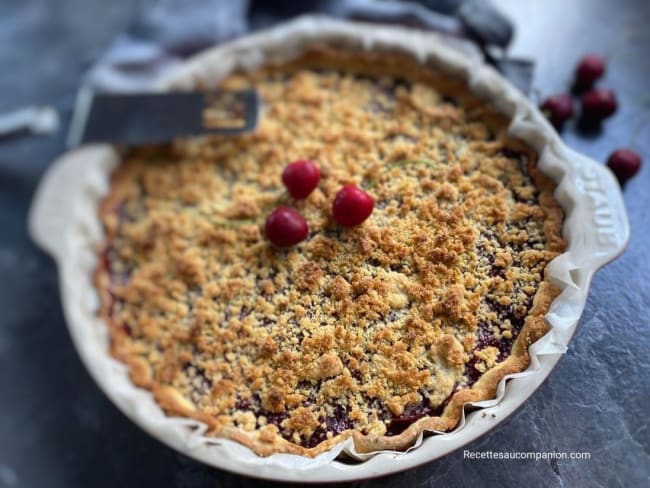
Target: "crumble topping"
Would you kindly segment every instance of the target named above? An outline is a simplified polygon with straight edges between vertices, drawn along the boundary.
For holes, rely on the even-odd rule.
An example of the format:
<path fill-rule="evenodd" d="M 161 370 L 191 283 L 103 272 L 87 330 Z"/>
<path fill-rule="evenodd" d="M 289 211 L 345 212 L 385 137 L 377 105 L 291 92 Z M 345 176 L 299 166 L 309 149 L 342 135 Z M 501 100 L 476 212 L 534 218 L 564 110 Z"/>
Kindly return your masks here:
<path fill-rule="evenodd" d="M 278 436 L 307 448 L 351 429 L 370 435 L 397 435 L 420 417 L 441 415 L 453 394 L 476 384 L 484 373 L 506 361 L 525 322 L 533 318 L 534 298 L 543 283 L 545 266 L 565 248 L 558 229 L 546 223 L 562 219 L 556 202 L 539 188 L 551 185 L 535 168 L 536 155 L 526 146 L 507 137 L 505 119 L 466 92 L 430 82 L 295 66 L 265 69 L 228 78 L 222 86 L 235 89 L 255 86 L 265 103 L 257 131 L 236 137 L 217 136 L 179 141 L 165 147 L 149 147 L 130 152 L 116 174 L 102 216 L 108 235 L 104 264 L 108 274 L 109 310 L 113 354 L 129 363 L 133 381 L 152 390 L 165 410 L 209 421 L 211 434 L 233 425 L 270 444 Z M 308 239 L 291 249 L 277 249 L 265 241 L 261 229 L 267 214 L 278 205 L 294 206 L 306 217 L 310 228 Z M 375 197 L 375 210 L 364 224 L 351 230 L 336 226 L 331 216 L 331 202 L 342 184 L 357 184 Z M 301 158 L 316 161 L 322 173 L 319 185 L 306 200 L 294 201 L 284 191 L 279 177 L 287 163 Z"/>

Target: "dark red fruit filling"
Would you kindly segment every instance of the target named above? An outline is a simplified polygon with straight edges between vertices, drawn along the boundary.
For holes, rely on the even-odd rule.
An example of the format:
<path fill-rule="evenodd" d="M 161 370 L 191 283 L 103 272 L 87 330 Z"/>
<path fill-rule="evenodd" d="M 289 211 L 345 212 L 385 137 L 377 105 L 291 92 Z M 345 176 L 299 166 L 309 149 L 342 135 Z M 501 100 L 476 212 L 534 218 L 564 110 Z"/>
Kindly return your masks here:
<path fill-rule="evenodd" d="M 421 418 L 428 416 L 434 417 L 442 415 L 444 409 L 455 392 L 456 388 L 455 386 L 451 393 L 442 404 L 436 407 L 430 406 L 429 401 L 426 397 L 418 404 L 409 406 L 404 410 L 403 414 L 392 418 L 387 427 L 386 435 L 389 436 L 399 435 L 412 424 Z"/>

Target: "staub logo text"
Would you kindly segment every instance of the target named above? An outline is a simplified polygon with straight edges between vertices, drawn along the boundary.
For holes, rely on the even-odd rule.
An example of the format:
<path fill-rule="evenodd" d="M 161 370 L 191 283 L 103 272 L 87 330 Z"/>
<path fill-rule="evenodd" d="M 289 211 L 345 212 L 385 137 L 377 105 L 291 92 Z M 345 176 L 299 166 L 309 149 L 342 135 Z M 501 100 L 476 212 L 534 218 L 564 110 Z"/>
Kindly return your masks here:
<path fill-rule="evenodd" d="M 584 165 L 581 171 L 581 175 L 584 182 L 584 186 L 587 196 L 594 211 L 593 223 L 597 229 L 598 242 L 602 247 L 615 248 L 617 245 L 617 241 L 615 221 L 611 207 L 608 200 L 608 195 L 604 189 L 597 169 L 591 165 Z"/>

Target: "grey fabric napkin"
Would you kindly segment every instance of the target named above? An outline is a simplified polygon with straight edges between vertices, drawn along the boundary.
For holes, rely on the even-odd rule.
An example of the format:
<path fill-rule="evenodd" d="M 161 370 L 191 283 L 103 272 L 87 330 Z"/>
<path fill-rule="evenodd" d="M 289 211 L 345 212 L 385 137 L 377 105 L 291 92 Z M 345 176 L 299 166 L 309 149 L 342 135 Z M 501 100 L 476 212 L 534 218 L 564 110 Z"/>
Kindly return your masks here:
<path fill-rule="evenodd" d="M 256 29 L 268 26 L 301 13 L 312 12 L 324 13 L 337 17 L 376 22 L 389 22 L 438 31 L 452 36 L 471 40 L 480 46 L 487 60 L 491 62 L 526 93 L 532 77 L 532 62 L 525 60 L 512 60 L 505 56 L 505 49 L 512 36 L 512 26 L 506 18 L 489 6 L 489 2 L 477 0 L 430 0 L 410 1 L 384 0 L 276 0 L 272 2 L 248 0 L 141 0 L 140 12 L 132 26 L 115 40 L 107 51 L 89 71 L 83 82 L 98 90 L 117 92 L 147 91 L 158 78 L 181 63 L 186 57 L 200 50 Z"/>
<path fill-rule="evenodd" d="M 147 0 L 141 3 L 139 15 L 129 30 L 115 39 L 107 51 L 90 70 L 83 81 L 95 89 L 116 92 L 134 92 L 150 89 L 154 81 L 162 75 L 177 66 L 187 56 L 206 47 L 225 41 L 248 31 L 247 15 L 249 8 L 249 0 Z"/>

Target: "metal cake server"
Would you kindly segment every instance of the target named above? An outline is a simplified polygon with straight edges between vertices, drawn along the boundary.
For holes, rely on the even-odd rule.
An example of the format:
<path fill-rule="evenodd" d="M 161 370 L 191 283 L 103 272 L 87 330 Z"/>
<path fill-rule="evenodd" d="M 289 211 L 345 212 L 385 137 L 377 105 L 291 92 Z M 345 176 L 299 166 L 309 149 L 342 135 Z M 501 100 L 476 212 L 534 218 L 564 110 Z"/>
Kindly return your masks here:
<path fill-rule="evenodd" d="M 100 142 L 133 145 L 167 142 L 178 137 L 211 134 L 238 134 L 254 130 L 257 124 L 260 101 L 255 90 L 196 92 L 174 92 L 119 94 L 98 93 L 83 87 L 77 95 L 67 139 L 67 147 L 75 147 L 83 144 Z M 54 107 L 45 106 L 26 108 L 0 117 L 0 138 L 22 133 L 45 134 L 58 132 L 61 118 Z"/>

